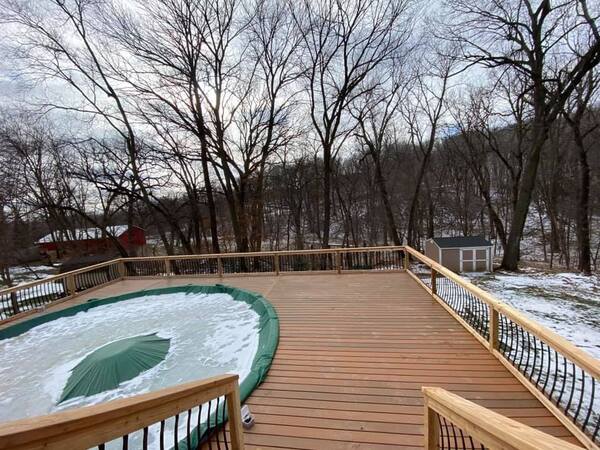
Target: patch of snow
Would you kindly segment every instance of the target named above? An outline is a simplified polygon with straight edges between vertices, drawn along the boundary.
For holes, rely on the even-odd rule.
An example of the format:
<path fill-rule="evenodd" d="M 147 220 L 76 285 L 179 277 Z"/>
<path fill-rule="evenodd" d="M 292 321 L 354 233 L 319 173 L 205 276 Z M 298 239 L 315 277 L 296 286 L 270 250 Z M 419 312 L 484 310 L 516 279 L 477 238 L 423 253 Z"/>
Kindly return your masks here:
<path fill-rule="evenodd" d="M 4 393 L 0 401 L 0 420 L 4 421 L 50 413 L 62 410 L 89 405 L 152 391 L 190 381 L 227 373 L 238 373 L 241 381 L 248 375 L 257 349 L 259 317 L 246 303 L 233 300 L 229 294 L 193 294 L 177 293 L 141 297 L 93 308 L 70 317 L 61 318 L 38 326 L 16 337 L 0 341 L 0 392 Z M 171 340 L 170 349 L 164 361 L 133 379 L 123 383 L 116 389 L 89 397 L 80 397 L 56 404 L 72 370 L 86 355 L 109 342 L 150 332 Z M 150 439 L 156 439 L 153 432 Z"/>
<path fill-rule="evenodd" d="M 30 266 L 15 266 L 9 268 L 11 279 L 17 284 L 22 284 L 40 279 L 44 279 L 57 273 L 57 267 L 46 265 L 32 265 Z"/>
<path fill-rule="evenodd" d="M 585 276 L 574 273 L 549 273 L 532 269 L 528 269 L 519 273 L 499 272 L 492 274 L 464 274 L 468 279 L 528 316 L 549 328 L 597 358 L 600 358 L 600 278 L 596 276 Z"/>

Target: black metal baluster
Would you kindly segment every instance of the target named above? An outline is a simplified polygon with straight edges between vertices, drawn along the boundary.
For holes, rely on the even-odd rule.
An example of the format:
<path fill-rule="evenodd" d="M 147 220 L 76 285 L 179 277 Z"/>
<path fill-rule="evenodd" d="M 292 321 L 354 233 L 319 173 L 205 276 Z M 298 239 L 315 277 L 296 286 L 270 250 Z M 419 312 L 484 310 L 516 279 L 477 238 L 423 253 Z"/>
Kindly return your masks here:
<path fill-rule="evenodd" d="M 439 448 L 441 449 L 445 449 L 444 442 L 443 424 L 445 421 L 441 415 L 437 414 L 439 430 L 439 438 L 440 436 L 439 443 Z"/>
<path fill-rule="evenodd" d="M 462 440 L 462 447 L 463 449 L 467 449 L 465 438 L 464 434 L 462 429 L 459 428 L 461 440 Z"/>
<path fill-rule="evenodd" d="M 519 369 L 522 373 L 522 363 L 524 355 L 524 336 L 523 336 L 521 327 L 518 324 L 517 327 L 518 333 L 521 338 L 520 352 L 520 356 L 518 366 Z"/>
<path fill-rule="evenodd" d="M 457 427 L 453 424 L 452 425 L 452 431 L 454 442 L 454 448 L 457 449 L 458 449 L 458 442 L 456 434 Z"/>
<path fill-rule="evenodd" d="M 582 373 L 582 381 L 580 391 L 580 395 L 575 414 L 573 418 L 573 419 L 577 424 L 577 419 L 581 410 L 583 404 L 585 391 L 585 380 L 586 376 L 585 372 L 581 369 L 580 369 Z"/>
<path fill-rule="evenodd" d="M 566 385 L 567 367 L 567 360 L 561 354 L 561 357 L 563 361 L 563 371 L 564 375 L 561 379 L 561 391 L 559 396 L 557 400 L 557 404 L 560 405 L 565 389 Z"/>
<path fill-rule="evenodd" d="M 160 450 L 164 450 L 165 447 L 164 442 L 164 441 L 165 421 L 163 419 L 160 423 Z"/>
<path fill-rule="evenodd" d="M 211 434 L 211 407 L 212 401 L 208 401 L 207 421 L 207 432 L 209 447 L 210 450 L 212 450 L 212 443 L 210 438 Z"/>
<path fill-rule="evenodd" d="M 528 378 L 531 382 L 535 366 L 536 352 L 535 344 L 536 340 L 528 331 L 527 334 L 528 343 L 527 352 L 527 360 L 525 370 L 525 374 Z M 529 374 L 529 365 L 530 357 L 532 353 L 531 348 L 531 340 L 533 340 L 534 347 L 533 354 L 533 359 L 531 368 L 531 372 Z"/>
<path fill-rule="evenodd" d="M 565 414 L 569 415 L 567 414 L 570 409 L 574 394 L 575 390 L 576 378 L 576 368 L 574 363 L 571 363 L 572 367 L 572 377 L 571 390 L 568 402 L 566 407 L 565 408 Z"/>
<path fill-rule="evenodd" d="M 228 444 L 228 439 L 227 439 L 225 423 L 226 423 L 227 397 L 223 397 L 222 416 L 222 426 L 223 440 L 225 445 L 225 449 L 227 450 L 229 449 Z"/>
<path fill-rule="evenodd" d="M 446 419 L 444 417 L 443 419 L 444 427 L 446 432 L 446 436 L 448 444 L 447 448 L 449 449 L 451 448 L 450 433 L 449 435 L 448 423 Z"/>
<path fill-rule="evenodd" d="M 201 441 L 202 437 L 201 424 L 202 406 L 204 405 L 200 404 L 199 407 L 198 417 L 197 422 L 197 427 L 198 445 L 198 449 L 200 446 Z"/>
<path fill-rule="evenodd" d="M 594 441 L 595 442 L 597 437 L 600 430 L 600 417 L 596 416 L 596 425 L 593 433 L 592 434 L 592 441 Z"/>
<path fill-rule="evenodd" d="M 174 447 L 177 448 L 178 442 L 179 441 L 178 436 L 179 417 L 179 414 L 176 414 L 175 416 L 174 431 Z"/>
<path fill-rule="evenodd" d="M 545 394 L 547 394 L 547 390 L 546 390 L 549 380 L 551 376 L 551 368 L 552 364 L 551 353 L 551 349 L 549 345 L 546 345 L 548 356 L 548 362 L 546 366 L 545 378 L 544 383 L 541 389 Z"/>
<path fill-rule="evenodd" d="M 220 450 L 220 446 L 218 429 L 219 423 L 218 424 L 219 416 L 219 400 L 217 397 L 216 401 L 215 414 L 215 429 L 216 431 L 215 436 L 218 450 L 219 449 Z"/>
<path fill-rule="evenodd" d="M 469 435 L 469 439 L 471 447 L 472 450 L 473 448 L 474 450 L 475 446 L 472 436 Z"/>
<path fill-rule="evenodd" d="M 191 450 L 191 409 L 188 410 L 187 425 L 187 433 L 186 438 L 187 446 L 188 450 Z"/>
<path fill-rule="evenodd" d="M 586 417 L 583 423 L 582 428 L 584 430 L 586 429 L 590 419 L 594 405 L 595 393 L 595 378 L 591 376 L 591 396 L 590 403 L 587 410 L 588 410 Z"/>
<path fill-rule="evenodd" d="M 554 393 L 555 391 L 556 383 L 558 379 L 559 375 L 559 370 L 558 363 L 559 359 L 556 350 L 554 350 L 553 349 L 555 358 L 554 359 L 555 366 L 554 375 L 552 386 L 550 390 L 549 397 L 553 398 Z"/>
<path fill-rule="evenodd" d="M 147 450 L 148 448 L 148 427 L 144 427 L 143 432 L 143 441 L 142 446 L 143 450 Z"/>
<path fill-rule="evenodd" d="M 122 437 L 122 450 L 128 450 L 128 439 L 129 435 L 127 434 Z"/>
<path fill-rule="evenodd" d="M 543 352 L 542 341 L 537 338 L 538 337 L 533 336 L 534 344 L 534 367 L 532 370 L 532 378 L 535 378 L 535 386 L 538 387 L 539 382 L 541 374 L 541 367 L 543 367 Z M 540 344 L 541 351 L 538 351 L 537 346 L 538 341 Z M 537 365 L 538 357 L 541 357 L 541 362 Z"/>

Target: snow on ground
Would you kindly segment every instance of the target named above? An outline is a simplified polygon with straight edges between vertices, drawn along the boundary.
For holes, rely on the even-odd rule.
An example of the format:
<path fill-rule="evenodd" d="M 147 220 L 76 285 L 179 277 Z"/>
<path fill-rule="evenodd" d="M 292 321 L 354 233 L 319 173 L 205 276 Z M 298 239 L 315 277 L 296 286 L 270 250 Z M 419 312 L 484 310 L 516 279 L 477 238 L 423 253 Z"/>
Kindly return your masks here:
<path fill-rule="evenodd" d="M 246 303 L 233 300 L 229 294 L 194 294 L 176 293 L 135 298 L 109 305 L 99 306 L 71 317 L 65 317 L 38 326 L 19 336 L 0 341 L 0 417 L 1 421 L 33 416 L 71 408 L 93 404 L 151 391 L 186 382 L 226 373 L 239 373 L 241 382 L 248 374 L 258 346 L 258 316 Z M 171 339 L 171 346 L 166 359 L 153 368 L 113 390 L 90 397 L 81 397 L 56 405 L 73 367 L 94 350 L 115 340 L 151 333 Z"/>
<path fill-rule="evenodd" d="M 594 356 L 600 359 L 600 277 L 596 276 L 589 277 L 573 273 L 548 273 L 538 270 L 528 269 L 519 273 L 499 272 L 492 274 L 467 274 L 463 275 L 475 284 L 492 293 L 498 298 L 524 313 L 529 317 L 546 326 Z"/>
<path fill-rule="evenodd" d="M 43 265 L 19 266 L 11 267 L 10 270 L 11 278 L 16 285 L 18 285 L 45 278 L 58 274 L 57 266 Z M 0 283 L 0 290 L 3 286 Z"/>

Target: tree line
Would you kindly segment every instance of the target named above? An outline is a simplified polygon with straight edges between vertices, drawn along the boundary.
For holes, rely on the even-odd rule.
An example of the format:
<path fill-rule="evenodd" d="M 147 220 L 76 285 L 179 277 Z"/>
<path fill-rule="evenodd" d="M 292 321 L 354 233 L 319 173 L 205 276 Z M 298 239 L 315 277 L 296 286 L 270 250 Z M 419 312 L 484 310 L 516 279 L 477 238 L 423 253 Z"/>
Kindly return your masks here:
<path fill-rule="evenodd" d="M 119 222 L 150 229 L 168 254 L 366 245 L 407 243 L 420 248 L 424 239 L 441 234 L 483 234 L 497 241 L 504 269 L 515 270 L 523 253 L 540 248 L 546 260 L 590 273 L 597 265 L 600 237 L 593 233 L 598 217 L 598 69 L 600 61 L 599 5 L 585 0 L 548 1 L 518 0 L 495 1 L 447 0 L 432 4 L 413 0 L 159 0 L 120 2 L 89 0 L 0 0 L 0 20 L 8 38 L 1 41 L 3 55 L 12 62 L 11 73 L 27 91 L 2 112 L 0 135 L 3 183 L 0 189 L 0 222 L 7 258 L 45 229 L 55 231 L 90 225 L 104 230 L 122 256 L 128 253 L 106 227 Z"/>

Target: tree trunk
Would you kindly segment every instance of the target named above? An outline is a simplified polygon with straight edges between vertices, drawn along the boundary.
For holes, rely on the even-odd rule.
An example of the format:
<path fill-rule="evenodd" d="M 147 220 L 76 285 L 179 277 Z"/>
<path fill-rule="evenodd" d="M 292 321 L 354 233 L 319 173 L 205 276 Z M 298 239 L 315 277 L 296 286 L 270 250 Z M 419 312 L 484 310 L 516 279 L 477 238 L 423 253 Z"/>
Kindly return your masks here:
<path fill-rule="evenodd" d="M 391 235 L 394 245 L 399 246 L 401 245 L 401 241 L 397 229 L 387 189 L 386 183 L 381 166 L 379 154 L 376 150 L 370 148 L 369 152 L 374 162 L 376 174 L 376 182 L 378 186 L 384 208 L 385 215 L 387 222 L 387 228 Z M 386 240 L 387 242 L 387 235 Z"/>
<path fill-rule="evenodd" d="M 532 148 L 522 175 L 522 181 L 512 220 L 510 232 L 508 238 L 507 243 L 502 262 L 502 268 L 513 271 L 518 269 L 518 265 L 520 258 L 520 244 L 531 201 L 533 195 L 539 164 L 541 152 L 548 136 L 548 127 L 546 123 L 536 119 L 533 136 Z"/>
<path fill-rule="evenodd" d="M 208 152 L 207 148 L 208 146 L 206 142 L 201 143 L 201 156 L 203 175 L 209 213 L 209 217 L 211 236 L 211 245 L 213 253 L 220 253 L 219 237 L 218 234 L 216 208 L 212 185 L 210 178 L 208 162 Z M 205 141 L 205 137 L 201 140 Z"/>
<path fill-rule="evenodd" d="M 323 149 L 324 162 L 323 167 L 324 167 L 323 180 L 324 211 L 322 228 L 323 230 L 322 243 L 322 247 L 326 249 L 330 247 L 329 241 L 330 237 L 331 217 L 331 185 L 332 165 L 331 148 L 326 144 Z"/>
<path fill-rule="evenodd" d="M 426 170 L 430 152 L 428 152 L 424 157 L 418 173 L 412 198 L 409 213 L 407 236 L 408 245 L 419 249 L 416 233 L 416 218 L 417 210 L 421 188 Z"/>
<path fill-rule="evenodd" d="M 578 127 L 573 127 L 574 137 L 575 143 L 577 148 L 579 180 L 579 186 L 577 198 L 576 229 L 578 248 L 578 270 L 588 275 L 591 274 L 591 252 L 590 235 L 589 212 L 590 182 L 590 168 L 587 158 L 587 154 L 581 133 Z"/>

